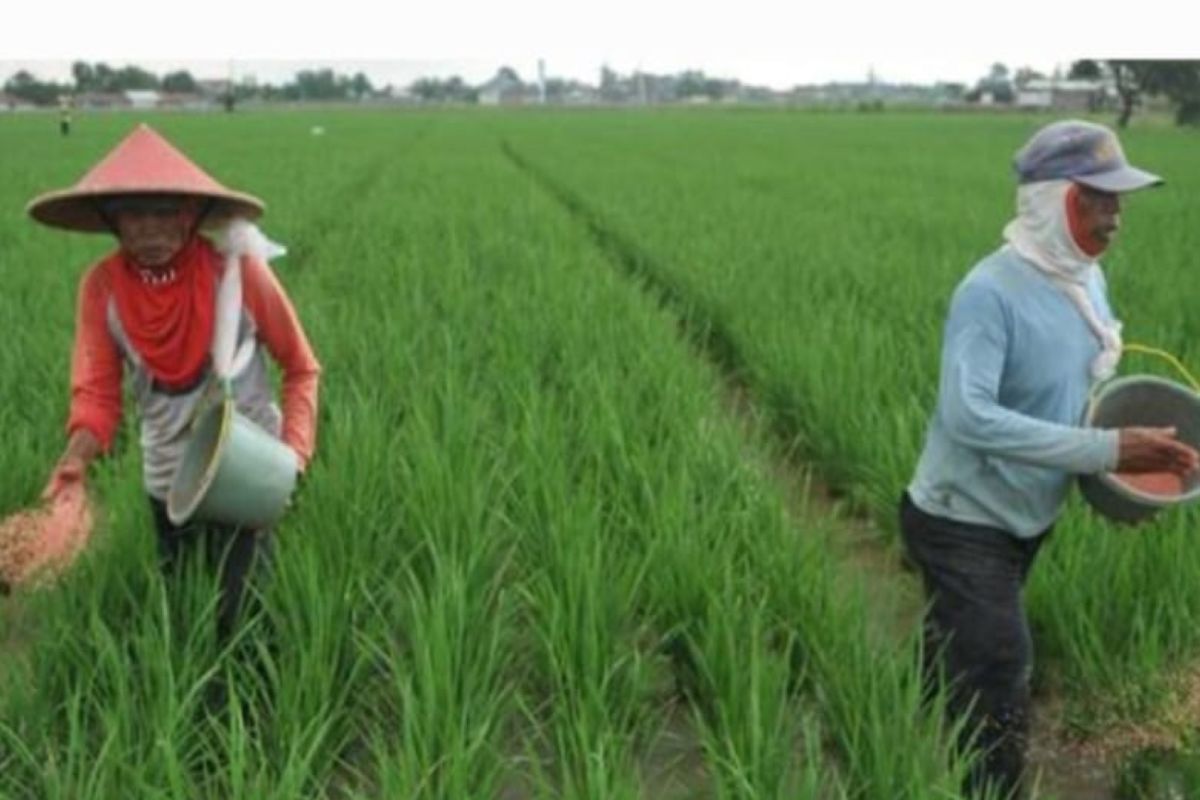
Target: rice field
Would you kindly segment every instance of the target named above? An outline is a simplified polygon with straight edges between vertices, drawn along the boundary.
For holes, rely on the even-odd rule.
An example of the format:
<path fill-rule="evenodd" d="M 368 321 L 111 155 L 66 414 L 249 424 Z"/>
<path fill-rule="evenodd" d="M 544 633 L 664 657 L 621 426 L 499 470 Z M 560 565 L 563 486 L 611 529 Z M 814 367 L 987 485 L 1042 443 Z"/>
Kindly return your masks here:
<path fill-rule="evenodd" d="M 893 508 L 915 462 L 935 390 L 941 316 L 958 277 L 996 245 L 1014 199 L 1007 159 L 1044 118 L 751 112 L 415 113 L 308 111 L 210 116 L 156 116 L 150 123 L 223 181 L 267 200 L 266 231 L 290 250 L 276 265 L 323 365 L 318 455 L 277 538 L 261 607 L 226 648 L 214 641 L 212 579 L 198 573 L 168 584 L 158 574 L 131 413 L 114 454 L 92 474 L 100 527 L 88 552 L 55 590 L 0 599 L 0 796 L 18 798 L 553 798 L 955 798 L 966 765 L 952 754 L 939 713 L 920 704 L 914 579 L 899 568 Z M 1175 511 L 1136 531 L 1115 529 L 1075 504 L 1057 527 L 1029 585 L 1040 701 L 1074 734 L 1099 738 L 1126 725 L 1194 737 L 1182 690 L 1200 648 L 1200 551 L 1193 546 L 1194 511 Z M 111 240 L 52 232 L 24 219 L 23 204 L 40 191 L 70 184 L 134 125 L 129 115 L 87 117 L 63 140 L 48 116 L 0 117 L 0 316 L 7 339 L 0 348 L 0 517 L 33 504 L 62 445 L 76 281 Z M 1131 339 L 1167 348 L 1198 366 L 1187 268 L 1198 243 L 1200 155 L 1194 135 L 1148 126 L 1123 137 L 1132 160 L 1168 177 L 1168 187 L 1129 202 L 1119 245 L 1106 261 L 1113 299 Z M 217 713 L 205 700 L 214 685 L 226 687 L 229 703 Z"/>

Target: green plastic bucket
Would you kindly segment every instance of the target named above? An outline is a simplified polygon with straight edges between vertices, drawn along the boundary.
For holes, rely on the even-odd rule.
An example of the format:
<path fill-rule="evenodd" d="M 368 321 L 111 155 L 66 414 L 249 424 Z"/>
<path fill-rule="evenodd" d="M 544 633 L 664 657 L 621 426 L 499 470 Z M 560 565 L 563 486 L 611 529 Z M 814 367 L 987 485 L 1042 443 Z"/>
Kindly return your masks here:
<path fill-rule="evenodd" d="M 295 454 L 290 448 L 236 410 L 234 402 L 226 396 L 203 408 L 193 423 L 191 437 L 169 491 L 167 503 L 168 516 L 173 524 L 180 525 L 192 520 L 220 523 L 250 528 L 268 528 L 281 518 L 295 487 L 298 466 Z"/>
<path fill-rule="evenodd" d="M 1090 404 L 1086 422 L 1089 426 L 1101 428 L 1145 427 L 1175 427 L 1178 440 L 1200 449 L 1200 395 L 1186 387 L 1159 377 L 1147 375 L 1134 375 L 1116 379 L 1102 386 Z M 1149 493 L 1125 482 L 1112 472 L 1080 477 L 1081 492 L 1088 504 L 1104 516 L 1117 522 L 1134 523 L 1142 521 L 1164 508 L 1191 502 L 1200 496 L 1200 475 L 1193 474 L 1183 481 L 1180 492 L 1168 494 Z"/>

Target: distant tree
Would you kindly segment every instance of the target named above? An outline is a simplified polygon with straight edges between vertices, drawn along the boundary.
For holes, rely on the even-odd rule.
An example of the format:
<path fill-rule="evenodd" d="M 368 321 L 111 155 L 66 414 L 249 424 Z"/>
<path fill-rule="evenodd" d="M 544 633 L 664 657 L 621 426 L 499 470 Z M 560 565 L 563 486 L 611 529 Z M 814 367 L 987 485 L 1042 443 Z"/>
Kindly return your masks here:
<path fill-rule="evenodd" d="M 992 65 L 987 75 L 978 81 L 975 88 L 967 95 L 967 100 L 978 101 L 984 93 L 989 93 L 996 103 L 1011 103 L 1015 98 L 1013 86 L 1009 78 L 1009 69 L 1004 64 L 997 62 Z"/>
<path fill-rule="evenodd" d="M 298 100 L 326 100 L 341 99 L 345 97 L 345 86 L 339 86 L 338 78 L 330 68 L 324 68 L 319 70 L 303 70 L 297 73 L 294 82 L 297 88 Z"/>
<path fill-rule="evenodd" d="M 1200 62 L 1179 60 L 1108 60 L 1107 65 L 1113 77 L 1121 103 L 1121 113 L 1117 124 L 1124 128 L 1144 95 L 1159 95 L 1167 97 L 1175 108 L 1177 124 L 1200 124 Z"/>
<path fill-rule="evenodd" d="M 179 94 L 190 94 L 198 91 L 198 85 L 190 72 L 184 70 L 166 74 L 162 79 L 161 83 L 161 87 L 164 91 Z"/>
<path fill-rule="evenodd" d="M 736 98 L 740 89 L 740 83 L 734 80 L 715 78 L 710 78 L 705 81 L 704 88 L 704 94 L 713 101 L 717 101 L 729 98 Z"/>
<path fill-rule="evenodd" d="M 80 92 L 91 91 L 94 89 L 96 80 L 95 72 L 91 66 L 85 62 L 81 61 L 77 61 L 72 64 L 72 73 L 76 91 Z"/>
<path fill-rule="evenodd" d="M 127 65 L 116 72 L 115 80 L 116 91 L 143 90 L 154 90 L 159 88 L 160 82 L 156 75 L 135 65 Z"/>
<path fill-rule="evenodd" d="M 601 99 L 607 102 L 618 102 L 626 98 L 627 92 L 621 77 L 618 73 L 607 66 L 603 66 L 601 70 L 600 85 L 599 90 Z"/>
<path fill-rule="evenodd" d="M 77 61 L 72 64 L 72 73 L 75 90 L 81 92 L 91 91 L 109 93 L 133 90 L 151 90 L 160 88 L 160 81 L 155 74 L 135 65 L 127 65 L 117 70 L 102 62 L 91 64 L 81 61 Z"/>
<path fill-rule="evenodd" d="M 93 89 L 102 92 L 113 92 L 118 90 L 115 85 L 116 73 L 106 64 L 102 63 L 98 63 L 93 66 L 94 80 Z"/>
<path fill-rule="evenodd" d="M 1088 59 L 1083 59 L 1072 63 L 1067 74 L 1067 78 L 1071 80 L 1099 80 L 1102 76 L 1102 69 L 1100 63 L 1094 60 Z"/>
<path fill-rule="evenodd" d="M 1047 75 L 1028 66 L 1023 66 L 1017 70 L 1012 81 L 1018 86 L 1023 86 L 1034 80 L 1046 79 Z"/>
<path fill-rule="evenodd" d="M 1138 73 L 1142 62 L 1126 60 L 1108 60 L 1107 65 L 1112 75 L 1120 106 L 1120 110 L 1117 123 L 1120 128 L 1126 128 L 1136 106 L 1140 103 L 1142 90 Z"/>
<path fill-rule="evenodd" d="M 965 84 L 956 82 L 940 82 L 936 87 L 943 98 L 947 101 L 954 102 L 961 101 L 967 93 L 967 87 Z"/>
<path fill-rule="evenodd" d="M 1200 61 L 1190 60 L 1159 60 L 1138 62 L 1134 68 L 1135 73 L 1142 90 L 1149 94 L 1166 96 L 1175 108 L 1175 120 L 1178 125 L 1200 125 Z"/>
<path fill-rule="evenodd" d="M 259 86 L 257 90 L 257 95 L 261 100 L 274 102 L 286 99 L 285 96 L 284 88 L 270 83 L 264 83 Z"/>
<path fill-rule="evenodd" d="M 686 70 L 676 75 L 676 90 L 678 97 L 685 99 L 705 95 L 707 88 L 707 79 L 703 71 L 695 70 Z"/>
<path fill-rule="evenodd" d="M 548 77 L 545 82 L 545 94 L 547 103 L 555 103 L 562 102 L 567 96 L 571 88 L 570 84 L 565 79 L 554 77 Z"/>
<path fill-rule="evenodd" d="M 469 103 L 475 103 L 478 99 L 478 94 L 477 90 L 468 85 L 460 76 L 453 76 L 445 82 L 446 94 L 448 99 L 454 102 Z"/>
<path fill-rule="evenodd" d="M 4 92 L 24 100 L 31 103 L 30 96 L 33 85 L 38 81 L 30 72 L 24 70 L 20 70 L 8 78 L 4 85 Z"/>
<path fill-rule="evenodd" d="M 363 72 L 357 72 L 351 80 L 351 89 L 355 97 L 360 100 L 374 92 L 374 89 L 370 81 Z"/>
<path fill-rule="evenodd" d="M 79 92 L 105 92 L 116 91 L 112 85 L 114 78 L 114 71 L 104 63 L 89 64 L 83 61 L 77 61 L 72 64 L 72 73 L 75 90 Z"/>
<path fill-rule="evenodd" d="M 546 99 L 549 104 L 569 102 L 575 93 L 584 96 L 590 94 L 589 87 L 579 81 L 565 79 L 557 77 L 546 77 Z"/>
<path fill-rule="evenodd" d="M 410 93 L 425 103 L 443 103 L 447 102 L 470 103 L 477 102 L 478 94 L 476 90 L 466 84 L 460 76 L 453 76 L 448 79 L 442 79 L 431 77 L 422 77 L 410 84 L 409 89 Z"/>
<path fill-rule="evenodd" d="M 410 93 L 424 102 L 432 102 L 440 100 L 441 81 L 435 78 L 419 78 L 409 86 Z"/>
<path fill-rule="evenodd" d="M 501 79 L 518 84 L 522 84 L 522 80 L 516 70 L 509 66 L 503 66 L 497 71 L 496 78 Z"/>
<path fill-rule="evenodd" d="M 2 87 L 4 92 L 32 104 L 44 106 L 57 103 L 59 97 L 70 92 L 70 87 L 53 82 L 42 81 L 26 70 L 21 70 L 9 78 Z"/>

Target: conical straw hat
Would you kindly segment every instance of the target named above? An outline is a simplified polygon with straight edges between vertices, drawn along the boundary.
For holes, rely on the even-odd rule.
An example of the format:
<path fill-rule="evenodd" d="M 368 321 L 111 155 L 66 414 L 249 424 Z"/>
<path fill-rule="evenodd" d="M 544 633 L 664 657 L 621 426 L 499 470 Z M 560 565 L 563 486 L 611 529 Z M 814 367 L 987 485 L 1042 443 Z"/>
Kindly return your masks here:
<path fill-rule="evenodd" d="M 224 218 L 238 216 L 253 220 L 261 216 L 265 207 L 262 201 L 251 195 L 228 189 L 206 173 L 148 125 L 140 124 L 134 131 L 96 165 L 72 188 L 45 193 L 30 202 L 26 210 L 36 220 L 49 226 L 82 232 L 109 232 L 109 227 L 99 212 L 100 201 L 110 197 L 133 194 L 178 194 L 195 196 L 212 200 L 213 204 L 205 220 L 206 224 Z"/>

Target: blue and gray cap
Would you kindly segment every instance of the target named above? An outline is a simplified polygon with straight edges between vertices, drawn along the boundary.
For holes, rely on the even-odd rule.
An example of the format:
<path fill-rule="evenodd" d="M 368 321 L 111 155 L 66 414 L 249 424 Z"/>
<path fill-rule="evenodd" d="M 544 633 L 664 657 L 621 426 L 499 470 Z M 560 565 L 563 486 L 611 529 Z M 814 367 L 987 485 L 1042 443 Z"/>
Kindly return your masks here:
<path fill-rule="evenodd" d="M 1066 120 L 1053 123 L 1040 129 L 1015 156 L 1014 166 L 1020 184 L 1059 179 L 1067 179 L 1105 192 L 1123 193 L 1163 184 L 1163 178 L 1129 165 L 1115 134 L 1105 126 L 1080 120 Z"/>

